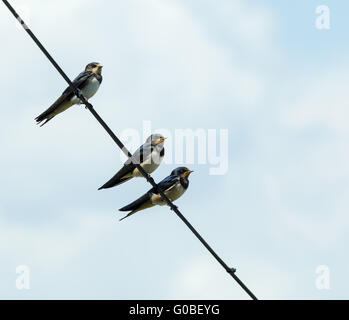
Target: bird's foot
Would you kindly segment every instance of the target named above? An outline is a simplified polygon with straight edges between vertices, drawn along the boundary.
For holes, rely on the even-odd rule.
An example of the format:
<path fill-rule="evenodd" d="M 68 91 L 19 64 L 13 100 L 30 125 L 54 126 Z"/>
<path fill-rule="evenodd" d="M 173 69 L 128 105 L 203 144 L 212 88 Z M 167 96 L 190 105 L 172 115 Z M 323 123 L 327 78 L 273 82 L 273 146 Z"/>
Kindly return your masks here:
<path fill-rule="evenodd" d="M 82 104 L 83 99 L 83 95 L 80 89 L 76 88 L 76 95 Z"/>
<path fill-rule="evenodd" d="M 177 206 L 173 204 L 174 205 L 169 208 L 173 211 L 176 210 L 178 210 L 178 206 Z"/>
<path fill-rule="evenodd" d="M 84 103 L 86 102 L 88 103 L 86 98 L 83 95 L 80 89 L 77 88 L 76 91 L 76 95 L 79 100 L 79 104 L 82 105 L 82 104 L 86 106 L 85 107 L 87 110 L 88 108 L 87 104 Z"/>

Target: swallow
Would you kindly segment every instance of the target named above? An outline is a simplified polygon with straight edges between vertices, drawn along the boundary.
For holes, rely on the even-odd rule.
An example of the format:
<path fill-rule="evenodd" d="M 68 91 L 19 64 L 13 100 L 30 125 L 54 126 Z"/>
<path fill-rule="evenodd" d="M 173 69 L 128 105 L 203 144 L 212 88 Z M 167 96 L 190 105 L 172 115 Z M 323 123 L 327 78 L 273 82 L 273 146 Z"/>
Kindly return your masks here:
<path fill-rule="evenodd" d="M 139 148 L 136 151 L 124 164 L 124 165 L 111 179 L 98 189 L 98 190 L 110 188 L 121 184 L 135 177 L 141 177 L 143 176 L 135 165 L 138 164 L 149 174 L 155 171 L 158 167 L 163 159 L 165 153 L 164 146 L 164 142 L 166 138 L 159 134 L 153 134 L 148 137 L 145 143 Z"/>
<path fill-rule="evenodd" d="M 97 91 L 99 87 L 102 82 L 102 77 L 101 72 L 103 66 L 96 62 L 92 62 L 87 65 L 84 72 L 80 73 L 73 81 L 73 83 L 76 87 L 87 100 L 93 96 Z M 74 94 L 73 89 L 69 86 L 55 102 L 45 111 L 37 117 L 35 118 L 36 122 L 42 126 L 52 119 L 54 117 L 60 113 L 66 110 L 70 107 L 76 104 L 82 104 L 81 100 Z"/>
<path fill-rule="evenodd" d="M 120 219 L 120 221 L 139 211 L 152 207 L 156 205 L 167 205 L 166 201 L 162 198 L 158 190 L 161 190 L 171 201 L 175 201 L 183 195 L 188 188 L 189 184 L 189 176 L 193 171 L 185 167 L 178 167 L 172 171 L 170 175 L 161 181 L 158 185 L 158 189 L 154 188 L 150 189 L 149 191 L 139 198 L 133 202 L 118 210 L 121 211 L 131 211 L 124 217 Z"/>

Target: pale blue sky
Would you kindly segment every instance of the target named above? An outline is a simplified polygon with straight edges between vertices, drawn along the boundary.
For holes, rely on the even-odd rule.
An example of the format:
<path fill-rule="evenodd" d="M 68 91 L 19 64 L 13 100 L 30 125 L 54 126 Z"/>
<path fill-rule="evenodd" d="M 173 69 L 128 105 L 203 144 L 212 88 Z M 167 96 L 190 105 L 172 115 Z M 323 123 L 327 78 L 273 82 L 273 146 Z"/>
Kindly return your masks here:
<path fill-rule="evenodd" d="M 349 206 L 348 95 L 349 47 L 347 39 L 349 4 L 344 1 L 298 1 L 186 0 L 71 1 L 17 0 L 10 3 L 27 13 L 29 25 L 70 77 L 76 76 L 88 62 L 97 61 L 104 65 L 104 82 L 91 102 L 118 135 L 130 128 L 141 130 L 143 121 L 151 120 L 153 129 L 229 129 L 229 173 L 223 176 L 209 176 L 209 165 L 189 165 L 195 172 L 191 177 L 189 191 L 176 203 L 183 213 L 229 265 L 238 269 L 238 275 L 260 299 L 347 299 Z M 0 53 L 2 64 L 2 124 L 0 128 L 2 156 L 0 160 L 2 179 L 0 206 L 0 297 L 20 299 L 244 299 L 249 298 L 215 261 L 177 217 L 165 207 L 152 208 L 120 223 L 118 209 L 150 188 L 142 178 L 106 191 L 96 191 L 121 165 L 120 152 L 84 107 L 74 107 L 41 128 L 35 125 L 34 118 L 52 103 L 67 85 L 17 23 L 5 7 L 0 8 L 0 37 L 4 44 Z M 331 30 L 315 29 L 316 7 L 327 3 L 331 11 Z M 31 290 L 17 291 L 15 269 L 19 264 L 30 267 Z M 315 268 L 326 264 L 330 270 L 330 290 L 317 290 Z M 157 181 L 168 175 L 177 164 L 163 164 L 153 175 Z"/>

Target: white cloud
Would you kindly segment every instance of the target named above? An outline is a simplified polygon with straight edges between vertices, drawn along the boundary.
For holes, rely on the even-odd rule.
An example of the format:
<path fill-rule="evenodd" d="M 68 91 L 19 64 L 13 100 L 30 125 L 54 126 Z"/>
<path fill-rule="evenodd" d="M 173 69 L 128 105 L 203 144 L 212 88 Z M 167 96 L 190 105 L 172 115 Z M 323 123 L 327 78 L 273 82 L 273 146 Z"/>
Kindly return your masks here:
<path fill-rule="evenodd" d="M 110 215 L 92 212 L 88 213 L 86 212 L 82 213 L 76 212 L 61 213 L 61 218 L 57 217 L 53 224 L 37 224 L 37 226 L 26 223 L 18 223 L 5 222 L 7 217 L 2 210 L 0 217 L 3 222 L 0 229 L 0 248 L 3 258 L 18 260 L 18 263 L 29 260 L 39 265 L 49 263 L 58 267 L 65 264 L 87 250 L 102 234 L 118 227 L 116 224 L 110 224 Z"/>
<path fill-rule="evenodd" d="M 338 134 L 344 134 L 348 133 L 347 119 L 349 115 L 349 94 L 347 88 L 347 84 L 349 80 L 348 73 L 349 67 L 343 64 L 340 69 L 328 70 L 319 73 L 317 77 L 307 77 L 301 81 L 302 88 L 300 93 L 295 97 L 293 102 L 282 105 L 284 111 L 281 118 L 285 124 L 299 128 L 305 128 L 311 126 L 317 126 L 324 129 L 329 129 Z"/>
<path fill-rule="evenodd" d="M 154 1 L 132 1 L 133 9 L 130 14 L 136 15 L 139 19 L 131 19 L 132 24 L 126 26 L 134 29 L 130 41 L 134 41 L 136 47 L 142 55 L 143 64 L 139 70 L 140 87 L 137 87 L 138 95 L 137 103 L 148 105 L 151 100 L 152 108 L 161 109 L 165 107 L 163 103 L 168 100 L 166 108 L 175 109 L 177 114 L 182 111 L 195 113 L 199 110 L 223 109 L 223 105 L 214 104 L 217 98 L 223 104 L 234 104 L 236 108 L 240 108 L 239 104 L 250 105 L 256 103 L 261 96 L 264 90 L 263 76 L 258 70 L 241 66 L 239 54 L 230 47 L 225 47 L 214 39 L 197 15 L 181 2 L 152 0 Z M 247 28 L 244 32 L 238 32 L 230 39 L 232 47 L 241 40 L 248 41 L 247 34 L 255 34 L 257 29 L 260 41 L 264 43 L 265 30 L 270 28 L 259 19 L 258 28 Z M 243 6 L 239 11 L 240 20 L 234 22 L 233 29 L 240 23 L 244 26 L 250 14 L 249 7 Z M 217 11 L 213 22 L 220 21 L 225 13 Z M 254 49 L 248 48 L 249 53 L 254 52 Z M 217 7 L 224 6 L 224 4 L 217 4 Z M 252 39 L 250 43 L 257 43 Z"/>
<path fill-rule="evenodd" d="M 270 51 L 273 46 L 273 41 L 275 36 L 276 26 L 275 16 L 268 10 L 261 6 L 252 5 L 246 1 L 237 0 L 233 1 L 217 1 L 219 2 L 206 1 L 205 5 L 207 5 L 210 9 L 208 14 L 215 16 L 214 19 L 219 27 L 220 32 L 227 34 L 233 42 L 237 42 L 236 44 L 244 49 L 248 55 L 256 55 L 254 58 L 258 60 L 258 55 L 268 52 L 270 55 Z"/>

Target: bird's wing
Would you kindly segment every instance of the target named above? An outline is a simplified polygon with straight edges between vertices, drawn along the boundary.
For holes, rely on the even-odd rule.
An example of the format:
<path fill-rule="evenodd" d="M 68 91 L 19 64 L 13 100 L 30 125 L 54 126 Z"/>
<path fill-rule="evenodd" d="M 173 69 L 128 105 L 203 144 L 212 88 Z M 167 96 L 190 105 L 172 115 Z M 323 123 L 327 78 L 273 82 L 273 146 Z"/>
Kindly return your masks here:
<path fill-rule="evenodd" d="M 155 205 L 151 202 L 151 198 L 152 194 L 149 192 L 148 192 L 142 196 L 131 203 L 123 207 L 124 208 L 119 209 L 119 211 L 131 211 L 131 212 L 121 219 L 120 220 L 120 221 L 141 210 L 154 206 Z"/>
<path fill-rule="evenodd" d="M 178 182 L 180 178 L 177 176 L 169 176 L 165 178 L 158 184 L 158 189 L 162 191 L 163 192 L 167 191 L 173 187 L 174 187 L 177 182 Z M 149 191 L 156 194 L 160 193 L 154 188 L 153 188 Z"/>
<path fill-rule="evenodd" d="M 118 210 L 121 211 L 131 211 L 126 216 L 121 219 L 120 220 L 120 221 L 141 210 L 154 206 L 154 205 L 151 200 L 153 195 L 154 194 L 158 194 L 158 191 L 153 188 L 152 189 L 142 196 L 131 203 Z M 164 192 L 169 190 L 176 185 L 176 184 L 179 180 L 179 177 L 175 176 L 168 176 L 159 183 L 158 186 L 159 189 Z"/>
<path fill-rule="evenodd" d="M 129 163 L 131 164 L 124 165 L 111 179 L 102 186 L 98 190 L 110 188 L 118 185 L 127 181 L 133 177 L 128 177 L 124 178 L 127 174 L 131 173 L 135 168 L 136 167 L 133 163 Z"/>
<path fill-rule="evenodd" d="M 43 121 L 48 118 L 48 119 L 45 123 L 51 118 L 53 118 L 49 116 L 53 114 L 61 107 L 71 99 L 74 95 L 73 89 L 69 86 L 62 94 L 50 107 L 37 117 L 35 119 L 38 123 Z M 82 72 L 74 79 L 73 84 L 79 89 L 81 89 L 89 78 L 93 73 L 91 72 Z"/>
<path fill-rule="evenodd" d="M 39 123 L 45 121 L 41 126 L 43 125 L 53 118 L 54 116 L 68 108 L 73 104 L 71 100 L 74 96 L 74 91 L 70 86 L 65 89 L 61 96 L 46 110 L 34 119 Z M 82 89 L 88 80 L 93 74 L 92 72 L 85 72 L 80 73 L 73 81 L 73 83 L 78 89 Z"/>
<path fill-rule="evenodd" d="M 127 175 L 131 173 L 136 168 L 136 164 L 141 164 L 151 153 L 153 149 L 153 147 L 149 144 L 145 144 L 140 147 L 140 148 L 136 150 L 132 157 L 127 160 L 124 164 L 124 165 L 111 179 L 98 189 L 103 189 L 110 188 L 125 182 L 132 178 L 133 177 L 124 177 Z"/>
<path fill-rule="evenodd" d="M 79 89 L 81 89 L 85 85 L 88 80 L 93 74 L 91 71 L 83 71 L 85 72 L 81 72 L 73 81 L 73 84 Z M 61 96 L 70 97 L 68 96 L 73 97 L 74 93 L 72 88 L 69 85 L 64 91 Z"/>

